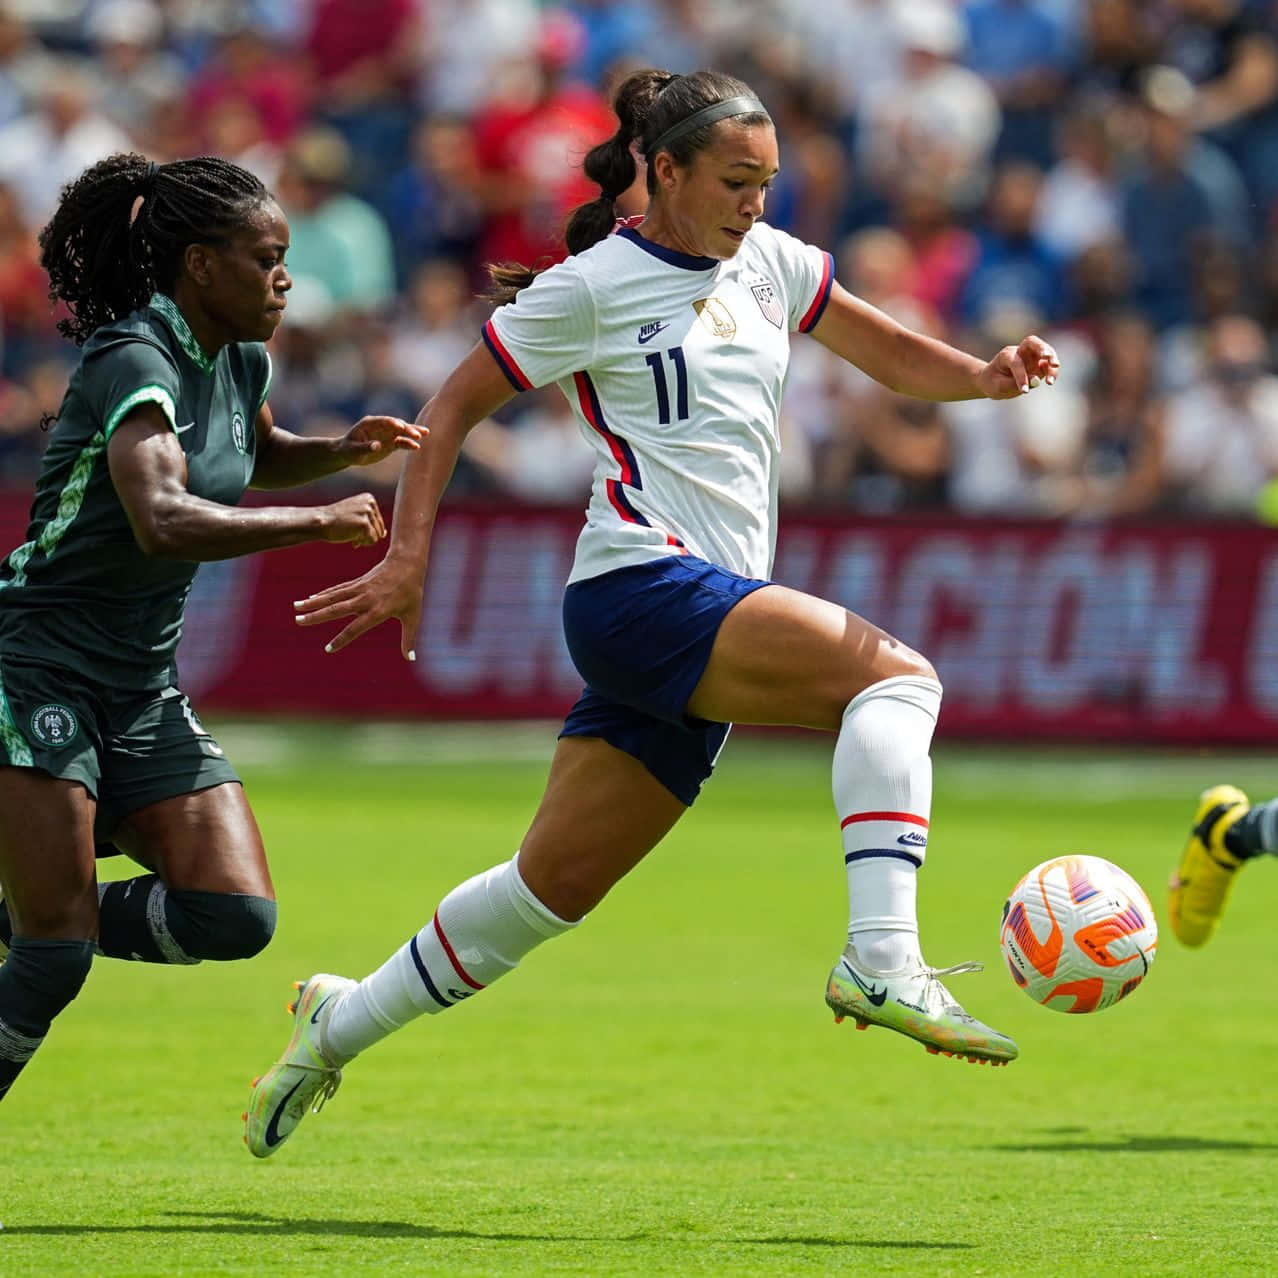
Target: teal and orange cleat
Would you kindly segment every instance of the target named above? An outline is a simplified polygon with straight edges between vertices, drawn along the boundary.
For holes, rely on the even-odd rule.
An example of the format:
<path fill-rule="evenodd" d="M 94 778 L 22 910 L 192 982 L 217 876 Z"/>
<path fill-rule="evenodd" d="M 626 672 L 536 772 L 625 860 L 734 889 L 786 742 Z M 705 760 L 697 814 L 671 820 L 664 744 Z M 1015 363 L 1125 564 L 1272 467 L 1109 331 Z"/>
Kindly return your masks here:
<path fill-rule="evenodd" d="M 1185 946 L 1200 947 L 1211 938 L 1223 913 L 1237 870 L 1245 861 L 1226 848 L 1224 840 L 1228 830 L 1251 809 L 1249 800 L 1242 790 L 1230 785 L 1216 785 L 1201 794 L 1188 841 L 1169 883 L 1168 911 L 1173 932 Z"/>
<path fill-rule="evenodd" d="M 249 1107 L 245 1114 L 245 1142 L 254 1157 L 267 1158 L 289 1137 L 308 1111 L 318 1112 L 335 1093 L 342 1079 L 341 1065 L 347 1062 L 333 1060 L 324 1044 L 323 1029 L 332 1000 L 355 987 L 356 982 L 340 976 L 318 973 L 305 982 L 294 983 L 298 998 L 288 1007 L 294 1018 L 293 1033 L 281 1058 L 254 1082 Z"/>
<path fill-rule="evenodd" d="M 930 1053 L 965 1058 L 972 1062 L 1005 1065 L 1019 1055 L 1015 1042 L 967 1014 L 938 978 L 981 970 L 980 963 L 964 963 L 938 970 L 920 963 L 887 974 L 864 967 L 850 942 L 829 977 L 825 999 L 838 1021 L 852 1016 L 861 1030 L 875 1024 L 920 1041 Z"/>

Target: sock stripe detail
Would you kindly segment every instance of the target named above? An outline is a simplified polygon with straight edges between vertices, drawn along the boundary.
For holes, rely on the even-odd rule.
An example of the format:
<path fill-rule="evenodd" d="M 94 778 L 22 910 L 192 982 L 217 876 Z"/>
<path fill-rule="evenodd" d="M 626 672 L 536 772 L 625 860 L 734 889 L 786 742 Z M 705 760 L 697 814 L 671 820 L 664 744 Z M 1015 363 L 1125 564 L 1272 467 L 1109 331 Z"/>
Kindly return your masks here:
<path fill-rule="evenodd" d="M 32 1056 L 43 1040 L 44 1035 L 34 1036 L 22 1033 L 0 1020 L 0 1058 L 18 1064 L 25 1063 Z"/>
<path fill-rule="evenodd" d="M 443 949 L 461 980 L 476 991 L 484 990 L 485 986 L 475 980 L 464 970 L 442 930 L 437 911 L 433 919 L 435 931 Z"/>
<path fill-rule="evenodd" d="M 847 853 L 845 857 L 845 866 L 855 861 L 871 858 L 888 858 L 902 860 L 918 868 L 922 867 L 922 859 L 896 848 L 870 848 Z"/>
<path fill-rule="evenodd" d="M 851 814 L 842 820 L 840 826 L 841 830 L 855 823 L 871 821 L 894 821 L 917 825 L 925 829 L 929 828 L 929 822 L 927 818 L 911 813 L 888 811 L 872 811 Z"/>
<path fill-rule="evenodd" d="M 430 996 L 443 1008 L 450 1008 L 454 1004 L 442 996 L 432 980 L 420 955 L 417 944 L 417 939 L 415 935 L 410 941 L 409 946 L 410 952 L 418 973 Z"/>

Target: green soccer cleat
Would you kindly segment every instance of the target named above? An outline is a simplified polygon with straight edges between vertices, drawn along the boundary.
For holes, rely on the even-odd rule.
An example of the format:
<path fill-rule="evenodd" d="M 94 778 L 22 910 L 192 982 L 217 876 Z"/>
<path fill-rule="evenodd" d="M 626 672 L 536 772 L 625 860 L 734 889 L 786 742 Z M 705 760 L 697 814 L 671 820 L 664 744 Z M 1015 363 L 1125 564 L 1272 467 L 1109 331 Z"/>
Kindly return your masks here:
<path fill-rule="evenodd" d="M 266 1158 L 275 1152 L 302 1120 L 308 1110 L 317 1113 L 336 1092 L 342 1079 L 341 1064 L 332 1060 L 323 1047 L 323 1029 L 330 1000 L 355 987 L 356 982 L 340 976 L 319 973 L 305 982 L 294 983 L 298 998 L 288 1006 L 294 1017 L 293 1033 L 282 1057 L 254 1082 L 248 1110 L 244 1115 L 246 1145 L 255 1157 Z"/>
<path fill-rule="evenodd" d="M 965 1058 L 974 1063 L 1004 1065 L 1019 1055 L 1015 1042 L 973 1018 L 960 1007 L 939 978 L 983 969 L 980 963 L 969 962 L 938 970 L 919 963 L 888 974 L 865 968 L 850 943 L 829 977 L 825 1000 L 839 1022 L 849 1015 L 861 1030 L 877 1024 L 922 1042 L 930 1053 Z"/>
<path fill-rule="evenodd" d="M 1173 932 L 1182 943 L 1191 947 L 1201 947 L 1211 938 L 1223 913 L 1237 870 L 1245 861 L 1224 847 L 1225 834 L 1250 808 L 1249 800 L 1242 791 L 1232 785 L 1219 785 L 1205 790 L 1200 797 L 1189 839 L 1169 883 L 1168 911 Z"/>

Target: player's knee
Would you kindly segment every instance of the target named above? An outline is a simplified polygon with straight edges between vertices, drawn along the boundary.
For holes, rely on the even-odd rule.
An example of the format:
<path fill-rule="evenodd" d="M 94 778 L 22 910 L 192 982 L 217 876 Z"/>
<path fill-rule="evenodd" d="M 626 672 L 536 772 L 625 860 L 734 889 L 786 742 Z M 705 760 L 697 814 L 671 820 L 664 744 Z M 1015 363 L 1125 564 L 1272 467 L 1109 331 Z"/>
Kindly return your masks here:
<path fill-rule="evenodd" d="M 218 893 L 179 889 L 169 891 L 168 927 L 173 939 L 185 955 L 194 960 L 228 961 L 252 957 L 263 950 L 273 937 L 277 919 L 277 903 L 269 898 L 246 894 Z"/>
<path fill-rule="evenodd" d="M 906 677 L 930 680 L 939 683 L 939 678 L 934 667 L 923 655 L 904 645 L 897 645 L 892 651 L 889 662 L 890 668 L 883 677 Z"/>

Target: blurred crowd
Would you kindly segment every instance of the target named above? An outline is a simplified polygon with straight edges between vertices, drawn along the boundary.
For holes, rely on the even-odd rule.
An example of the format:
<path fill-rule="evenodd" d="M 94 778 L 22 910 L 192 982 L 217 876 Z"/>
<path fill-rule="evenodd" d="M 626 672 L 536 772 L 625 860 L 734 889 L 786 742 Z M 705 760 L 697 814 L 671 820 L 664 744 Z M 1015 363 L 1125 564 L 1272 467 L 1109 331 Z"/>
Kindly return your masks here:
<path fill-rule="evenodd" d="M 553 260 L 567 212 L 598 193 L 579 174 L 584 151 L 613 132 L 609 88 L 636 66 L 725 68 L 748 79 L 769 107 L 779 131 L 783 170 L 769 196 L 768 221 L 833 251 L 842 284 L 904 322 L 985 356 L 1031 330 L 1055 342 L 1064 366 L 1056 388 L 1007 404 L 930 405 L 891 394 L 807 339 L 796 339 L 785 405 L 783 499 L 881 513 L 929 510 L 1102 519 L 1147 514 L 1278 519 L 1278 0 L 557 0 L 189 0 L 0 0 L 0 483 L 26 485 L 44 447 L 40 416 L 56 410 L 75 351 L 56 336 L 35 240 L 63 185 L 100 156 L 126 148 L 162 160 L 215 151 L 250 167 L 277 195 L 291 220 L 293 289 L 285 323 L 273 342 L 275 420 L 298 433 L 330 430 L 370 411 L 412 417 L 478 336 L 486 262 Z M 454 483 L 463 491 L 579 505 L 587 493 L 592 458 L 554 389 L 525 395 L 473 433 Z M 621 211 L 643 208 L 639 182 Z"/>

